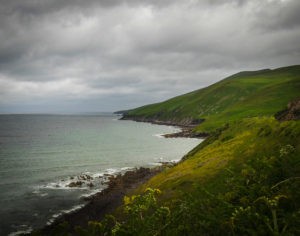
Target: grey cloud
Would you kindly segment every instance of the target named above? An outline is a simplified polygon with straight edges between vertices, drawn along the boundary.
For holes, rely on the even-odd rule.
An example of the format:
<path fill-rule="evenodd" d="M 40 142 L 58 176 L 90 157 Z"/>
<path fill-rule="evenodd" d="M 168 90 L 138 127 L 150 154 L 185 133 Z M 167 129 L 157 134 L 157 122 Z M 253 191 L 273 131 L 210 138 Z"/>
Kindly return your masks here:
<path fill-rule="evenodd" d="M 162 1 L 112 0 L 99 1 L 93 0 L 82 1 L 60 0 L 45 1 L 23 0 L 2 1 L 0 5 L 0 112 L 20 110 L 22 106 L 29 110 L 38 110 L 48 106 L 50 111 L 68 109 L 73 111 L 85 109 L 92 110 L 111 110 L 128 108 L 158 101 L 208 85 L 238 71 L 282 66 L 299 63 L 300 55 L 299 37 L 300 39 L 299 0 L 275 0 L 271 1 L 249 0 Z M 34 102 L 38 97 L 40 104 Z"/>
<path fill-rule="evenodd" d="M 284 1 L 267 1 L 269 2 L 261 1 L 258 6 L 260 6 L 253 10 L 253 16 L 255 17 L 254 21 L 256 22 L 255 25 L 258 29 L 262 29 L 265 31 L 287 30 L 291 30 L 295 28 L 299 28 L 300 24 L 300 14 L 299 16 L 300 8 L 300 1 L 294 1 L 286 0 Z"/>
<path fill-rule="evenodd" d="M 36 16 L 50 13 L 67 9 L 71 10 L 75 10 L 83 12 L 87 9 L 92 9 L 95 7 L 101 7 L 108 8 L 117 6 L 122 5 L 134 6 L 141 5 L 149 5 L 158 7 L 167 6 L 181 1 L 167 0 L 162 1 L 160 0 L 142 0 L 144 1 L 136 0 L 75 0 L 51 0 L 47 1 L 25 0 L 14 0 L 12 1 L 6 1 L 5 4 L 1 4 L 2 6 L 0 9 L 1 13 L 6 15 L 13 14 L 20 14 L 25 17 L 30 16 Z"/>

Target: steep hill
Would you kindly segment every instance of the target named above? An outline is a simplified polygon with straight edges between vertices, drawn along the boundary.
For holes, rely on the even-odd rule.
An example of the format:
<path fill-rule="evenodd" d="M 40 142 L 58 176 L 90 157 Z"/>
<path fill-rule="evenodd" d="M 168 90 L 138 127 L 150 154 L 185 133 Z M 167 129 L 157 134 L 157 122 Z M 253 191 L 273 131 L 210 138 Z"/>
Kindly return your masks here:
<path fill-rule="evenodd" d="M 299 177 L 300 171 L 300 121 L 293 121 L 279 122 L 273 118 L 247 118 L 233 123 L 211 136 L 193 150 L 176 166 L 167 170 L 153 178 L 140 189 L 139 194 L 148 188 L 160 189 L 162 193 L 160 197 L 161 204 L 170 209 L 171 213 L 165 235 L 297 235 L 300 231 L 298 223 L 300 219 L 299 209 L 300 205 Z"/>
<path fill-rule="evenodd" d="M 284 109 L 288 102 L 300 96 L 300 65 L 285 67 L 272 70 L 267 69 L 265 70 L 241 72 L 226 78 L 219 82 L 208 87 L 179 96 L 160 103 L 148 105 L 125 112 L 124 119 L 130 119 L 142 121 L 166 122 L 171 124 L 192 125 L 198 124 L 204 121 L 202 125 L 197 128 L 198 131 L 210 131 L 225 124 L 229 121 L 237 120 L 241 118 L 268 115 L 273 115 L 277 112 Z"/>
<path fill-rule="evenodd" d="M 111 216 L 107 216 L 102 222 L 90 222 L 87 228 L 76 228 L 79 235 L 181 235 L 271 235 L 300 235 L 300 123 L 299 116 L 300 66 L 292 66 L 273 70 L 265 70 L 253 72 L 240 72 L 206 88 L 177 97 L 164 102 L 139 108 L 126 112 L 124 118 L 142 121 L 161 122 L 191 125 L 205 119 L 195 130 L 200 131 L 207 131 L 211 134 L 201 143 L 187 154 L 179 163 L 172 167 L 167 167 L 129 195 L 124 197 L 124 204 Z"/>
<path fill-rule="evenodd" d="M 257 117 L 255 118 L 245 118 L 227 125 L 213 134 L 193 150 L 178 164 L 174 167 L 166 169 L 135 190 L 135 195 L 124 197 L 124 203 L 116 217 L 109 216 L 101 222 L 90 222 L 88 229 L 79 229 L 80 235 L 143 235 L 147 236 L 160 235 L 172 236 L 193 235 L 266 235 L 271 236 L 278 235 L 299 235 L 300 207 L 300 121 L 287 121 L 281 122 L 269 117 Z"/>

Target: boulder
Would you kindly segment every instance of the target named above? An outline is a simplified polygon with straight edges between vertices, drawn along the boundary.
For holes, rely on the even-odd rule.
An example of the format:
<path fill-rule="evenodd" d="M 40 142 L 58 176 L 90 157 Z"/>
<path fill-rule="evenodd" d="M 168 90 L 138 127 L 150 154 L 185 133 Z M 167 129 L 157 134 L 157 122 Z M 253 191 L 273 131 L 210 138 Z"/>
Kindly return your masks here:
<path fill-rule="evenodd" d="M 75 187 L 81 187 L 83 183 L 82 181 L 77 181 L 75 182 L 71 182 L 71 183 L 66 186 L 68 187 L 72 187 L 70 188 Z"/>

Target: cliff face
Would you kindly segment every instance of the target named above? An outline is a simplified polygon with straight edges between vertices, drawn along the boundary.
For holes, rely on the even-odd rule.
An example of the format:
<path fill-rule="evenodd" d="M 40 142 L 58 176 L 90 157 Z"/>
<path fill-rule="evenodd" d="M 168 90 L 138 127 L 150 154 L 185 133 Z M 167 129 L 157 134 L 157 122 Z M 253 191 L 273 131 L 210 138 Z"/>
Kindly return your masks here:
<path fill-rule="evenodd" d="M 300 98 L 297 98 L 299 99 L 293 101 L 288 104 L 287 109 L 284 110 L 279 112 L 275 115 L 275 118 L 280 121 L 297 120 L 299 120 L 300 118 Z"/>

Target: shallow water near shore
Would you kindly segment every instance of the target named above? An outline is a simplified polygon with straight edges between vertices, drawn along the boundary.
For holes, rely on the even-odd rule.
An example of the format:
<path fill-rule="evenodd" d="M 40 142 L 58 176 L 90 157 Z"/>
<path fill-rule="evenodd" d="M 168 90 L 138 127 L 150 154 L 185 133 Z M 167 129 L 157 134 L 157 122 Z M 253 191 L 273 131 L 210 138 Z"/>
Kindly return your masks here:
<path fill-rule="evenodd" d="M 137 167 L 143 166 L 152 167 L 162 161 L 177 160 L 202 141 L 198 139 L 175 138 L 171 139 L 162 138 L 161 134 L 176 132 L 178 129 L 173 127 L 129 121 L 119 121 L 118 116 L 110 114 L 96 114 L 94 115 L 0 115 L 0 235 L 6 235 L 17 232 L 26 231 L 41 227 L 61 214 L 74 210 L 85 203 L 84 198 L 104 188 L 108 176 Z"/>

